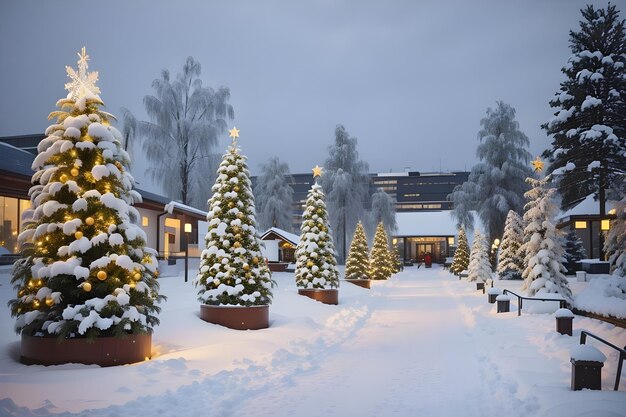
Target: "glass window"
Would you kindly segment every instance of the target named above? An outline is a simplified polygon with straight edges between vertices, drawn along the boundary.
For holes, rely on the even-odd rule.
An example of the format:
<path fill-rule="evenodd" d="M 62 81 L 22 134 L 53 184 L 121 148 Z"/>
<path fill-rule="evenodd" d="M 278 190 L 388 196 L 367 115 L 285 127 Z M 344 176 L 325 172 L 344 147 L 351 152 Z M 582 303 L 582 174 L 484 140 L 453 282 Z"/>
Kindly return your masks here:
<path fill-rule="evenodd" d="M 18 199 L 9 197 L 0 197 L 0 246 L 13 253 L 18 253 L 17 241 L 19 225 L 18 218 L 19 218 Z"/>

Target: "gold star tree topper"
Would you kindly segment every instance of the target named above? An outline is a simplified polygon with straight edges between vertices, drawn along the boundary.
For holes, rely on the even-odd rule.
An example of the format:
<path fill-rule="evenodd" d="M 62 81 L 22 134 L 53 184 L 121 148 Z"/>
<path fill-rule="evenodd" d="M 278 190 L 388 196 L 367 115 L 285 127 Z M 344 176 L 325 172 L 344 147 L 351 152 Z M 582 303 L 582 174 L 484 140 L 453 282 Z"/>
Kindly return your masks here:
<path fill-rule="evenodd" d="M 322 167 L 320 167 L 317 165 L 312 169 L 313 173 L 313 176 L 314 178 L 319 177 L 321 177 L 322 173 Z"/>
<path fill-rule="evenodd" d="M 69 91 L 68 98 L 73 100 L 77 100 L 84 97 L 91 97 L 96 96 L 100 93 L 100 89 L 95 85 L 98 80 L 98 71 L 88 72 L 88 65 L 89 55 L 86 54 L 86 48 L 82 47 L 81 52 L 77 54 L 79 58 L 77 62 L 78 66 L 78 73 L 72 68 L 66 65 L 66 71 L 68 76 L 71 80 L 71 82 L 65 84 L 65 89 Z"/>
<path fill-rule="evenodd" d="M 540 158 L 538 155 L 535 160 L 531 161 L 531 165 L 532 165 L 535 172 L 540 172 L 542 171 L 544 167 L 544 163 Z"/>
<path fill-rule="evenodd" d="M 233 127 L 233 128 L 229 130 L 229 137 L 232 138 L 232 143 L 234 146 L 237 142 L 237 138 L 238 140 L 240 130 L 239 130 L 235 127 Z"/>

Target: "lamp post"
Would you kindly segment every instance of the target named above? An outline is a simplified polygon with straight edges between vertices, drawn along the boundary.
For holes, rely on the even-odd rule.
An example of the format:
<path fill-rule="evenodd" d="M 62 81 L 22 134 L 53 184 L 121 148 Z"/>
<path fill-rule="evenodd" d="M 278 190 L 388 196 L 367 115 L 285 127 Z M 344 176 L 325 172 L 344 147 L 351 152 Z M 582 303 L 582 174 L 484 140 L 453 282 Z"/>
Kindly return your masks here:
<path fill-rule="evenodd" d="M 192 225 L 189 223 L 185 223 L 184 227 L 185 241 L 185 267 L 184 265 L 185 271 L 185 282 L 188 282 L 188 250 L 189 234 L 192 230 Z"/>

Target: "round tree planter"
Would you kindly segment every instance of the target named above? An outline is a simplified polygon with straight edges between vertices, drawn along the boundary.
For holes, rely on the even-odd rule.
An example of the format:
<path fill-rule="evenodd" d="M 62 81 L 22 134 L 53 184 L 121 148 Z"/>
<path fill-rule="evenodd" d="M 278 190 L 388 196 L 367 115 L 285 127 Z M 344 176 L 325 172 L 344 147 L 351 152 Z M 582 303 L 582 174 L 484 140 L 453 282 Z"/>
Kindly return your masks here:
<path fill-rule="evenodd" d="M 242 306 L 215 306 L 202 304 L 200 311 L 200 318 L 207 322 L 220 325 L 237 330 L 251 330 L 264 329 L 269 327 L 269 305 L 259 306 L 252 306 L 248 307 Z"/>
<path fill-rule="evenodd" d="M 124 337 L 101 337 L 90 340 L 82 338 L 65 339 L 61 341 L 54 337 L 40 337 L 21 335 L 21 352 L 20 361 L 25 364 L 54 365 L 69 363 L 94 364 L 105 367 L 128 364 L 143 361 L 151 357 L 151 333 L 135 335 L 128 335 Z"/>
<path fill-rule="evenodd" d="M 353 284 L 363 288 L 369 289 L 371 288 L 370 284 L 371 280 L 369 279 L 347 279 L 344 281 L 346 281 Z"/>
<path fill-rule="evenodd" d="M 338 304 L 338 289 L 298 289 L 298 293 L 300 294 L 321 302 L 325 304 L 336 305 Z"/>

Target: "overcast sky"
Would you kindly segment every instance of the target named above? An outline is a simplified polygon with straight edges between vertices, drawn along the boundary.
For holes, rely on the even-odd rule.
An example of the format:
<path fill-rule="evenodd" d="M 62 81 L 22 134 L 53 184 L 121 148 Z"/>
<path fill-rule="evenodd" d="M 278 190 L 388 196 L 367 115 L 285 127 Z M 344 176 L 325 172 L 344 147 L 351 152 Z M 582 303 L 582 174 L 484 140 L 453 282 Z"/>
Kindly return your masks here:
<path fill-rule="evenodd" d="M 120 116 L 120 107 L 128 107 L 139 119 L 146 119 L 141 99 L 152 92 L 151 83 L 166 68 L 176 75 L 189 55 L 201 62 L 204 85 L 229 87 L 236 117 L 232 123 L 241 129 L 240 144 L 254 174 L 260 164 L 275 155 L 289 164 L 292 173 L 307 172 L 326 158 L 328 145 L 334 141 L 335 124 L 342 123 L 351 135 L 358 138 L 360 157 L 369 163 L 372 172 L 403 171 L 407 166 L 416 171 L 469 170 L 474 163 L 480 120 L 498 99 L 514 106 L 521 128 L 530 137 L 532 154 L 538 154 L 551 142 L 539 126 L 553 115 L 548 103 L 564 78 L 560 71 L 569 56 L 568 30 L 578 28 L 581 8 L 590 3 L 604 7 L 606 2 L 570 0 L 392 1 L 209 1 L 62 1 L 0 0 L 0 136 L 42 133 L 49 124 L 47 116 L 59 98 L 65 97 L 66 65 L 76 67 L 77 53 L 83 45 L 91 57 L 90 70 L 99 71 L 101 95 L 107 111 Z M 154 188 L 144 176 L 140 152 L 136 152 L 135 175 L 144 189 Z M 615 1 L 625 18 L 624 1 Z M 222 139 L 220 154 L 228 141 Z"/>

